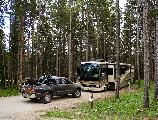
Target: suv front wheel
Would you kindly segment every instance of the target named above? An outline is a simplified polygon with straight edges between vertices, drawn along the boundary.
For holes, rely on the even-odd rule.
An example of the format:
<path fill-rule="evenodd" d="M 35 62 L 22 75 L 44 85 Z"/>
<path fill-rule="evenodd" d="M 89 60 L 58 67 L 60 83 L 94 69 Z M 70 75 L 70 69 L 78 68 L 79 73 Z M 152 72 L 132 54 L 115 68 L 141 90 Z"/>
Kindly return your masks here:
<path fill-rule="evenodd" d="M 72 97 L 77 98 L 79 98 L 81 95 L 81 90 L 77 89 L 76 89 L 75 93 L 72 94 Z"/>

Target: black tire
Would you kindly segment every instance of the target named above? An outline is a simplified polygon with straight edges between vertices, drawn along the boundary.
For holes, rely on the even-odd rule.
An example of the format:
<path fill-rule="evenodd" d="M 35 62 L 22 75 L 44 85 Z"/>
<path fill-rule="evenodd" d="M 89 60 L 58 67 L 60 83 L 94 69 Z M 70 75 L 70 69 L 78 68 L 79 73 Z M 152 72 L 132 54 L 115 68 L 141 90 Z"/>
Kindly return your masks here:
<path fill-rule="evenodd" d="M 109 87 L 110 90 L 115 90 L 115 84 L 113 83 L 111 83 Z"/>
<path fill-rule="evenodd" d="M 46 92 L 43 94 L 42 101 L 44 104 L 50 103 L 52 98 L 52 94 L 50 92 Z"/>
<path fill-rule="evenodd" d="M 77 89 L 76 88 L 75 93 L 72 94 L 72 97 L 75 98 L 79 98 L 81 95 L 81 90 Z"/>
<path fill-rule="evenodd" d="M 106 86 L 105 84 L 104 89 L 103 91 L 106 92 L 108 88 L 107 84 Z"/>

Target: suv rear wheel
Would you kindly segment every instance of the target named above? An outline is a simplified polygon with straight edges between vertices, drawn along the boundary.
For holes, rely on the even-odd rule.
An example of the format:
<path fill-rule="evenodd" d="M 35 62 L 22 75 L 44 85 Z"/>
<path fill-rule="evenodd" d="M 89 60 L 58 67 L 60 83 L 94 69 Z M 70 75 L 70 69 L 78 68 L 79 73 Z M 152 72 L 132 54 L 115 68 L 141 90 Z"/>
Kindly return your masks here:
<path fill-rule="evenodd" d="M 46 92 L 43 94 L 42 101 L 44 104 L 50 103 L 52 98 L 52 94 L 50 92 Z"/>
<path fill-rule="evenodd" d="M 79 98 L 81 95 L 81 90 L 77 89 L 76 89 L 75 93 L 72 94 L 72 97 L 77 98 Z"/>

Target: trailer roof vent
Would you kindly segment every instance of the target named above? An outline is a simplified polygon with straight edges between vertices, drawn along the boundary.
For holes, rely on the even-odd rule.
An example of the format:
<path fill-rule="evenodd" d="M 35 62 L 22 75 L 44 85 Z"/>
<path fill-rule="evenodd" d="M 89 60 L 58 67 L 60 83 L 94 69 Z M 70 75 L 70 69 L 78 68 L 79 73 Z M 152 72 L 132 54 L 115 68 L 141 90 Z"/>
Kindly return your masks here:
<path fill-rule="evenodd" d="M 90 61 L 95 61 L 95 58 L 91 58 Z"/>
<path fill-rule="evenodd" d="M 114 63 L 114 61 L 113 60 L 109 60 L 108 63 Z"/>
<path fill-rule="evenodd" d="M 105 60 L 103 59 L 97 59 L 96 62 L 105 62 Z"/>

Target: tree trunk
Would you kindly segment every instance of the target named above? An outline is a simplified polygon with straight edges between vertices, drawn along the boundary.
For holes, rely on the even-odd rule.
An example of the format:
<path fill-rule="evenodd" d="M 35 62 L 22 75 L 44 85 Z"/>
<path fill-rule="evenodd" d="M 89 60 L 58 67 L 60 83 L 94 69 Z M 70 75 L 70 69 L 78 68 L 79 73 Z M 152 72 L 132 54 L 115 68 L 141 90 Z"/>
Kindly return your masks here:
<path fill-rule="evenodd" d="M 139 6 L 139 0 L 137 0 L 137 56 L 136 60 L 137 66 L 137 75 L 138 83 L 138 87 L 140 87 L 140 68 L 139 61 L 140 63 L 139 56 L 140 52 L 139 45 L 139 10 L 138 12 Z"/>
<path fill-rule="evenodd" d="M 87 17 L 86 26 L 86 61 L 89 61 L 89 35 L 88 31 L 89 27 L 88 28 L 89 23 L 89 19 L 88 8 L 87 9 L 87 15 L 86 19 Z M 87 5 L 87 7 L 88 7 L 88 6 Z"/>
<path fill-rule="evenodd" d="M 155 52 L 155 63 L 154 61 L 155 65 L 155 70 L 154 83 L 154 101 L 158 102 L 158 14 L 156 17 L 156 39 Z M 158 1 L 156 1 L 156 7 L 158 11 Z"/>
<path fill-rule="evenodd" d="M 19 56 L 19 60 L 18 58 L 19 61 L 18 63 L 19 63 L 18 71 L 19 77 L 19 83 L 22 83 L 23 75 L 23 57 L 24 43 L 24 28 L 25 14 L 25 10 L 23 10 L 23 14 L 22 12 L 20 23 L 21 21 L 20 26 L 20 34 L 19 47 L 19 51 L 18 49 L 19 53 L 18 52 Z"/>
<path fill-rule="evenodd" d="M 150 79 L 150 62 L 149 57 L 150 57 L 149 42 L 150 44 L 149 38 L 148 23 L 148 17 L 147 19 L 148 15 L 147 17 L 148 11 L 148 4 L 147 0 L 144 0 L 144 4 L 143 19 L 144 17 L 143 26 L 143 31 L 144 47 L 144 92 L 143 107 L 145 108 L 149 108 L 149 95 Z"/>
<path fill-rule="evenodd" d="M 36 58 L 36 62 L 35 65 L 36 63 L 35 68 L 35 79 L 39 78 L 38 77 L 38 70 L 39 66 L 38 68 L 39 62 L 39 55 L 38 57 L 39 48 L 40 34 L 41 18 L 41 13 L 40 15 L 41 11 L 41 0 L 38 0 L 39 7 L 38 12 L 38 21 L 37 30 L 37 34 L 36 47 L 36 55 L 34 56 L 36 56 L 35 60 Z M 42 73 L 41 72 L 41 74 L 42 74 Z"/>
<path fill-rule="evenodd" d="M 59 46 L 57 42 L 56 47 L 56 76 L 59 76 Z"/>
<path fill-rule="evenodd" d="M 116 88 L 115 95 L 115 99 L 119 99 L 119 95 L 120 83 L 120 59 L 119 61 L 120 57 L 120 17 L 119 4 L 119 0 L 116 0 Z"/>
<path fill-rule="evenodd" d="M 72 3 L 72 0 L 69 0 L 70 10 L 70 31 L 68 45 L 68 49 L 69 61 L 68 59 L 69 63 L 69 71 L 68 69 L 69 73 L 68 78 L 71 79 L 72 79 L 72 62 L 73 58 L 72 54 L 73 56 L 72 51 L 72 30 L 71 26 L 72 22 L 72 11 L 71 7 Z"/>
<path fill-rule="evenodd" d="M 97 40 L 96 47 L 96 57 L 97 59 L 101 58 L 100 55 L 101 54 L 99 50 L 100 47 L 101 49 L 101 46 L 99 46 L 100 32 L 100 11 L 98 11 L 98 16 L 97 20 L 98 18 L 97 23 L 97 29 L 96 42 Z"/>

